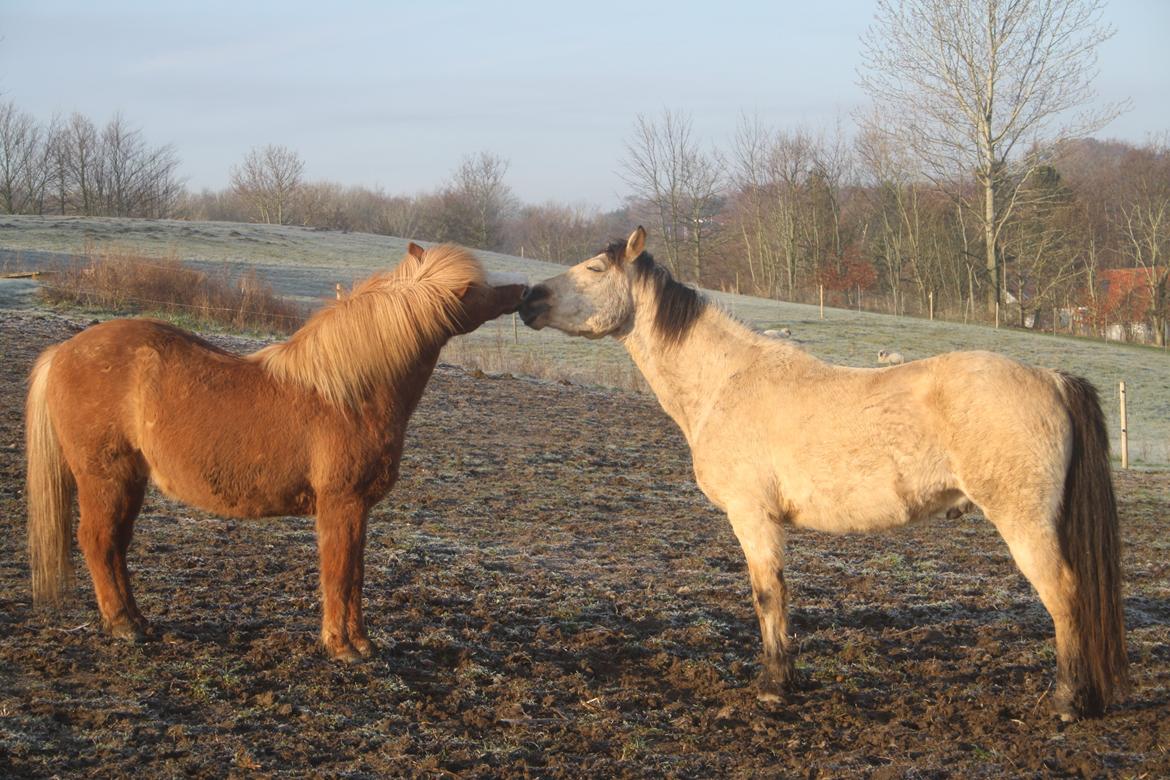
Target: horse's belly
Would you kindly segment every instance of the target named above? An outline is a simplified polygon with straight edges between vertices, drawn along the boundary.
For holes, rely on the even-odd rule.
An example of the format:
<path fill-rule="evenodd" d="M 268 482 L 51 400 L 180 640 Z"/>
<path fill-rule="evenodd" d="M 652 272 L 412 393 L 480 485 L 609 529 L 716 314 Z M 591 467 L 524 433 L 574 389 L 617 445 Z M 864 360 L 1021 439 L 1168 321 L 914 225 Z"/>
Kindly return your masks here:
<path fill-rule="evenodd" d="M 856 502 L 852 503 L 814 505 L 798 508 L 790 514 L 791 523 L 798 527 L 834 533 L 858 533 L 875 531 L 897 527 L 909 523 L 914 517 L 908 506 L 895 502 L 883 502 L 867 503 Z"/>
<path fill-rule="evenodd" d="M 200 468 L 191 463 L 161 462 L 148 458 L 153 483 L 168 497 L 216 514 L 237 517 L 261 517 L 279 515 L 307 515 L 315 512 L 315 495 L 307 482 L 269 473 L 260 463 L 250 469 L 238 463 L 210 465 L 206 468 Z"/>
<path fill-rule="evenodd" d="M 909 502 L 900 497 L 873 497 L 835 502 L 817 502 L 798 509 L 791 514 L 791 522 L 799 527 L 828 532 L 843 533 L 878 531 L 897 527 L 922 520 L 955 517 L 974 508 L 962 491 L 951 489 L 931 493 Z"/>

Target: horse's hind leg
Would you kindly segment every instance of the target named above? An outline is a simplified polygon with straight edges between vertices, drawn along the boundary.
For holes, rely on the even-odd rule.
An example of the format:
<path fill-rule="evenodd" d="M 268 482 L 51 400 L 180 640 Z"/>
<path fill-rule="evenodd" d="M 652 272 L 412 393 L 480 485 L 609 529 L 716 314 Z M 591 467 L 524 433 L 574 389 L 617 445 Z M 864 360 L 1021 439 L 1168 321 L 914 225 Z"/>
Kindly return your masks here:
<path fill-rule="evenodd" d="M 80 512 L 78 539 L 89 569 L 104 627 L 114 636 L 132 641 L 143 640 L 146 623 L 138 609 L 132 593 L 126 559 L 133 532 L 134 521 L 141 508 L 146 485 L 145 473 L 133 464 L 125 464 L 117 476 L 99 477 L 84 474 L 78 477 L 78 500 Z"/>
<path fill-rule="evenodd" d="M 757 683 L 757 697 L 762 701 L 778 701 L 794 681 L 794 661 L 787 630 L 787 608 L 788 596 L 783 574 L 783 530 L 779 523 L 763 511 L 757 509 L 744 511 L 729 510 L 729 519 L 745 554 L 752 586 L 754 604 L 760 626 L 763 646 L 763 668 Z"/>
<path fill-rule="evenodd" d="M 1076 693 L 1073 670 L 1079 668 L 1077 639 L 1072 614 L 1075 591 L 1073 574 L 1063 557 L 1057 532 L 1049 510 L 1037 508 L 1033 511 L 987 511 L 988 516 L 1006 542 L 1017 566 L 1034 588 L 1054 622 L 1057 663 L 1056 685 L 1052 706 L 1063 719 L 1072 719 L 1077 715 L 1073 703 Z"/>

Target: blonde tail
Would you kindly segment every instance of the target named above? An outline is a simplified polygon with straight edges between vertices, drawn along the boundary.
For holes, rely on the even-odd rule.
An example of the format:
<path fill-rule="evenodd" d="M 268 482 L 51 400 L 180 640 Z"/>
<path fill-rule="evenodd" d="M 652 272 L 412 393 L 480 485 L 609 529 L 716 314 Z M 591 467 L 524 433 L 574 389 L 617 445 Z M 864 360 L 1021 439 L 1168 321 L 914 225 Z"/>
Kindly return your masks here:
<path fill-rule="evenodd" d="M 52 425 L 46 399 L 49 373 L 56 347 L 51 347 L 41 354 L 31 371 L 26 409 L 26 453 L 27 461 L 26 496 L 28 507 L 28 543 L 34 604 L 59 604 L 71 588 L 74 577 L 71 549 L 72 506 L 75 489 L 74 479 L 64 459 L 60 444 Z"/>

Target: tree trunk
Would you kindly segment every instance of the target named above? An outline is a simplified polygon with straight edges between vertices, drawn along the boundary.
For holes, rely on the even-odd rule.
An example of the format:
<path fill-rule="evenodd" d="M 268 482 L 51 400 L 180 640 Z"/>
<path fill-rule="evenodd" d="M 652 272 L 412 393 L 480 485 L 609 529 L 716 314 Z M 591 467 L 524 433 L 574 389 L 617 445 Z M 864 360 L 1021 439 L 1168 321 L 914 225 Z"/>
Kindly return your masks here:
<path fill-rule="evenodd" d="M 1001 283 L 1000 274 L 1000 268 L 997 256 L 995 221 L 995 207 L 994 180 L 989 176 L 984 182 L 984 217 L 983 221 L 986 258 L 986 267 L 989 283 L 986 299 L 989 314 L 994 312 L 996 304 L 999 300 Z"/>

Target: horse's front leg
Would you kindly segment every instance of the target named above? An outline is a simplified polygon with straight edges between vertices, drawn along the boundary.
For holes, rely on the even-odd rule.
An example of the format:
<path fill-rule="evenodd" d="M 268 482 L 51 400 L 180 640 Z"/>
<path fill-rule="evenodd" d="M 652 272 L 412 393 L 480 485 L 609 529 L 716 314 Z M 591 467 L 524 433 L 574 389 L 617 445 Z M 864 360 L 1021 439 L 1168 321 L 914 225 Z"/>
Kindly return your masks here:
<path fill-rule="evenodd" d="M 356 497 L 334 498 L 318 497 L 317 529 L 320 564 L 320 585 L 323 608 L 321 640 L 327 652 L 335 659 L 350 662 L 372 650 L 365 632 L 361 611 L 362 565 L 366 527 L 366 508 Z"/>
<path fill-rule="evenodd" d="M 760 508 L 746 511 L 729 510 L 729 519 L 745 554 L 752 586 L 754 606 L 760 625 L 763 647 L 762 670 L 758 680 L 757 698 L 762 701 L 779 701 L 795 681 L 794 658 L 787 630 L 787 591 L 783 576 L 783 553 L 784 533 L 779 523 Z"/>
<path fill-rule="evenodd" d="M 356 556 L 356 573 L 352 581 L 347 602 L 347 618 L 346 625 L 350 643 L 361 656 L 367 657 L 372 654 L 374 647 L 367 634 L 363 615 L 362 596 L 364 584 L 364 556 L 366 536 L 367 515 L 363 513 L 359 546 Z"/>

